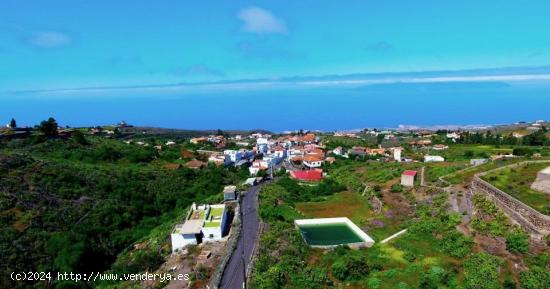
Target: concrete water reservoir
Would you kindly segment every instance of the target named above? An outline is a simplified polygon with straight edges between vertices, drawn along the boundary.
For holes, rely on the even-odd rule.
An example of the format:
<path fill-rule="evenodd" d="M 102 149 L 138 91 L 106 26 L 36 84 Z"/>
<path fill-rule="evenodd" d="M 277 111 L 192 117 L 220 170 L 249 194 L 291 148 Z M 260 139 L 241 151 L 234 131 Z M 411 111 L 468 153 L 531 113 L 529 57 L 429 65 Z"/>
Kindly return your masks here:
<path fill-rule="evenodd" d="M 350 220 L 347 218 L 344 217 L 340 218 L 327 218 L 309 219 L 295 220 L 295 225 L 300 232 L 306 243 L 312 247 L 327 249 L 342 245 L 347 245 L 353 248 L 371 247 L 374 243 L 374 240 L 365 233 Z"/>

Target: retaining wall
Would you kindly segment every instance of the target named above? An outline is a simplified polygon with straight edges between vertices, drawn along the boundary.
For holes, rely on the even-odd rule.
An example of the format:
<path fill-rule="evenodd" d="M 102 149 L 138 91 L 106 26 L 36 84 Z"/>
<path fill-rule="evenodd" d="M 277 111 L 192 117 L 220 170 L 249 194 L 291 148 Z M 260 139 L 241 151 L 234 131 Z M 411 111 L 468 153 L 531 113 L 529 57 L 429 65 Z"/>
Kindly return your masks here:
<path fill-rule="evenodd" d="M 535 163 L 550 162 L 550 161 L 525 161 L 484 172 L 475 175 L 472 181 L 472 189 L 475 191 L 482 192 L 490 197 L 501 207 L 506 214 L 528 231 L 540 235 L 546 235 L 550 233 L 550 217 L 539 212 L 515 198 L 480 178 L 491 172 L 508 168 L 516 167 L 531 163 Z"/>

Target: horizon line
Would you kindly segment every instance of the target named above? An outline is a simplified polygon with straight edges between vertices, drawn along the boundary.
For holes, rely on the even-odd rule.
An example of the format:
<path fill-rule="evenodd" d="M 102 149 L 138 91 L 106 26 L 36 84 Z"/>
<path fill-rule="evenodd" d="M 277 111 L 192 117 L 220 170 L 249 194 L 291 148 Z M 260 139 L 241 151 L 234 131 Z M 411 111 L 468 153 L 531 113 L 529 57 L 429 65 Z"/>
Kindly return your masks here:
<path fill-rule="evenodd" d="M 378 84 L 411 83 L 436 83 L 459 82 L 510 82 L 533 81 L 550 81 L 550 65 L 543 65 L 539 66 L 519 66 L 450 70 L 434 70 L 399 72 L 359 73 L 349 74 L 332 74 L 317 76 L 297 76 L 266 78 L 250 78 L 221 81 L 187 82 L 179 82 L 152 84 L 136 85 L 88 86 L 69 88 L 32 89 L 6 90 L 1 93 L 15 94 L 34 93 L 42 94 L 47 93 L 67 93 L 129 90 L 178 89 L 196 89 L 203 90 L 224 88 L 229 89 L 261 89 L 277 87 L 277 85 L 291 85 L 295 88 L 329 87 L 347 86 L 351 87 L 356 86 Z"/>

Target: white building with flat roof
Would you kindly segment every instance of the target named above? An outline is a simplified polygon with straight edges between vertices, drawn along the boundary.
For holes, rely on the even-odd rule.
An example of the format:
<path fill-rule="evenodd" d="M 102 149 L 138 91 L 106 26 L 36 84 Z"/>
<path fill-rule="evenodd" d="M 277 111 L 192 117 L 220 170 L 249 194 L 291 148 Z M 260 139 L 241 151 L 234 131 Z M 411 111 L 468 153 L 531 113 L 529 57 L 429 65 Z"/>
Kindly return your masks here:
<path fill-rule="evenodd" d="M 189 220 L 182 224 L 177 224 L 171 234 L 172 252 L 174 252 L 189 245 L 196 245 L 202 242 L 202 237 L 202 230 L 201 232 L 203 221 L 201 220 Z"/>
<path fill-rule="evenodd" d="M 171 238 L 172 252 L 175 252 L 189 245 L 196 245 L 202 243 L 202 242 L 222 240 L 229 228 L 228 213 L 226 206 L 224 204 L 210 205 L 203 205 L 197 206 L 194 202 L 184 223 L 176 225 L 171 234 Z"/>
<path fill-rule="evenodd" d="M 424 155 L 424 162 L 443 162 L 445 161 L 443 157 L 439 156 L 426 155 L 425 157 Z"/>
<path fill-rule="evenodd" d="M 221 240 L 226 232 L 224 232 L 228 229 L 227 222 L 227 213 L 226 206 L 222 204 L 217 205 L 213 205 L 209 206 L 209 210 L 206 217 L 203 225 L 202 230 L 204 237 L 204 241 L 214 241 Z"/>

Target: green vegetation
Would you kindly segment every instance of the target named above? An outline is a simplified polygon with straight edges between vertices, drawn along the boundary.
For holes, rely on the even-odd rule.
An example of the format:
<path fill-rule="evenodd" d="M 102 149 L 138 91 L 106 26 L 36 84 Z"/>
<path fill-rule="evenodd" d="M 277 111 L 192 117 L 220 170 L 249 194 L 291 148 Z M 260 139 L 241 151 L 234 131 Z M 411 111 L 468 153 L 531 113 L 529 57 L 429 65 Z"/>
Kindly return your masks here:
<path fill-rule="evenodd" d="M 527 253 L 529 249 L 529 236 L 524 232 L 520 230 L 516 230 L 516 231 L 509 234 L 506 238 L 506 246 L 507 250 L 513 253 Z"/>
<path fill-rule="evenodd" d="M 0 142 L 0 254 L 2 258 L 0 274 L 8 276 L 9 272 L 38 271 L 90 273 L 111 270 L 117 273 L 132 273 L 155 270 L 169 252 L 166 236 L 172 225 L 183 217 L 188 206 L 194 201 L 217 200 L 224 185 L 236 182 L 246 177 L 246 171 L 229 170 L 212 166 L 199 171 L 185 169 L 177 170 L 165 170 L 158 159 L 162 154 L 154 149 L 103 138 L 87 137 L 77 134 L 68 139 L 58 139 L 50 131 L 51 139 L 32 138 Z M 11 281 L 1 277 L 1 288 L 14 288 L 43 287 L 46 285 Z M 84 283 L 72 284 L 72 288 L 87 288 L 99 284 Z M 42 129 L 45 135 L 51 121 L 45 121 Z M 68 284 L 54 283 L 52 288 L 64 288 Z M 141 244 L 140 249 L 133 249 L 134 244 Z"/>
<path fill-rule="evenodd" d="M 497 289 L 501 288 L 498 278 L 500 265 L 500 260 L 495 256 L 485 253 L 479 253 L 470 257 L 464 264 L 466 278 L 464 284 L 465 289 Z"/>
<path fill-rule="evenodd" d="M 498 146 L 505 145 L 518 146 L 516 145 L 533 146 L 546 146 L 550 145 L 550 140 L 546 134 L 548 131 L 546 127 L 542 127 L 541 129 L 533 133 L 527 135 L 521 138 L 517 138 L 512 135 L 512 132 L 505 135 L 499 134 L 495 134 L 490 130 L 484 133 L 478 131 L 474 133 L 468 132 L 464 132 L 459 139 L 457 143 L 464 144 L 472 144 L 493 145 Z M 445 132 L 441 132 L 442 135 Z"/>
<path fill-rule="evenodd" d="M 525 161 L 525 158 L 515 158 L 511 159 L 502 159 L 494 161 L 489 162 L 484 164 L 473 167 L 469 167 L 461 171 L 456 172 L 446 176 L 443 179 L 453 184 L 458 184 L 468 182 L 472 179 L 475 174 L 509 165 L 523 161 Z"/>
<path fill-rule="evenodd" d="M 472 199 L 473 204 L 477 210 L 477 215 L 471 220 L 470 226 L 477 231 L 488 235 L 505 237 L 511 229 L 511 225 L 508 219 L 500 209 L 499 209 L 494 202 L 488 199 L 482 194 L 475 194 Z"/>
<path fill-rule="evenodd" d="M 297 203 L 296 206 L 297 210 L 303 214 L 307 218 L 320 218 L 343 217 L 347 217 L 355 223 L 359 225 L 365 224 L 367 218 L 372 215 L 368 199 L 367 199 L 357 193 L 343 192 L 326 197 L 326 199 L 322 201 Z"/>
<path fill-rule="evenodd" d="M 531 289 L 539 289 L 548 288 L 548 284 L 550 284 L 550 253 L 546 252 L 531 257 L 526 260 L 530 268 L 530 270 L 521 273 L 520 277 L 522 288 Z"/>
<path fill-rule="evenodd" d="M 550 163 L 532 163 L 530 164 L 525 164 L 518 167 L 500 169 L 483 176 L 483 179 L 489 182 L 500 189 L 540 212 L 544 214 L 550 215 L 550 195 L 530 189 L 531 184 L 535 181 L 538 171 L 542 170 L 550 165 Z"/>
<path fill-rule="evenodd" d="M 471 254 L 473 240 L 457 232 L 454 228 L 461 216 L 447 214 L 445 207 L 446 194 L 442 194 L 435 198 L 432 205 L 420 205 L 417 210 L 419 219 L 414 221 L 407 221 L 410 231 L 390 244 L 377 244 L 371 248 L 359 250 L 351 250 L 345 247 L 339 247 L 333 251 L 323 253 L 307 246 L 293 225 L 293 221 L 298 218 L 303 218 L 302 212 L 308 217 L 326 216 L 332 207 L 339 208 L 345 204 L 360 201 L 361 197 L 353 193 L 339 193 L 326 197 L 321 201 L 295 202 L 303 197 L 290 192 L 278 182 L 264 187 L 260 195 L 260 215 L 265 223 L 269 223 L 269 229 L 262 234 L 259 254 L 252 280 L 254 288 L 338 288 L 346 282 L 357 288 L 460 288 L 462 273 L 456 269 L 461 267 L 461 259 Z M 364 201 L 364 205 L 353 207 L 348 214 L 353 215 L 353 211 L 368 210 L 368 204 Z M 282 179 L 283 184 L 289 181 Z"/>
<path fill-rule="evenodd" d="M 323 142 L 326 146 L 327 150 L 331 150 L 339 146 L 348 149 L 353 147 L 354 146 L 368 146 L 367 142 L 360 138 L 345 137 L 331 136 L 323 136 L 322 139 Z"/>
<path fill-rule="evenodd" d="M 506 249 L 512 253 L 527 253 L 529 249 L 529 238 L 527 234 L 518 227 L 513 227 L 510 223 L 508 219 L 500 209 L 495 204 L 495 203 L 485 197 L 481 194 L 475 194 L 473 197 L 473 203 L 477 210 L 477 213 L 470 223 L 471 227 L 478 232 L 488 235 L 498 237 L 504 237 L 506 240 Z"/>
<path fill-rule="evenodd" d="M 460 144 L 449 146 L 449 149 L 439 152 L 432 152 L 435 154 L 443 156 L 446 160 L 454 162 L 459 161 L 468 161 L 475 158 L 488 158 L 492 155 L 502 155 L 511 154 L 513 150 L 513 146 L 506 146 L 484 145 Z"/>

